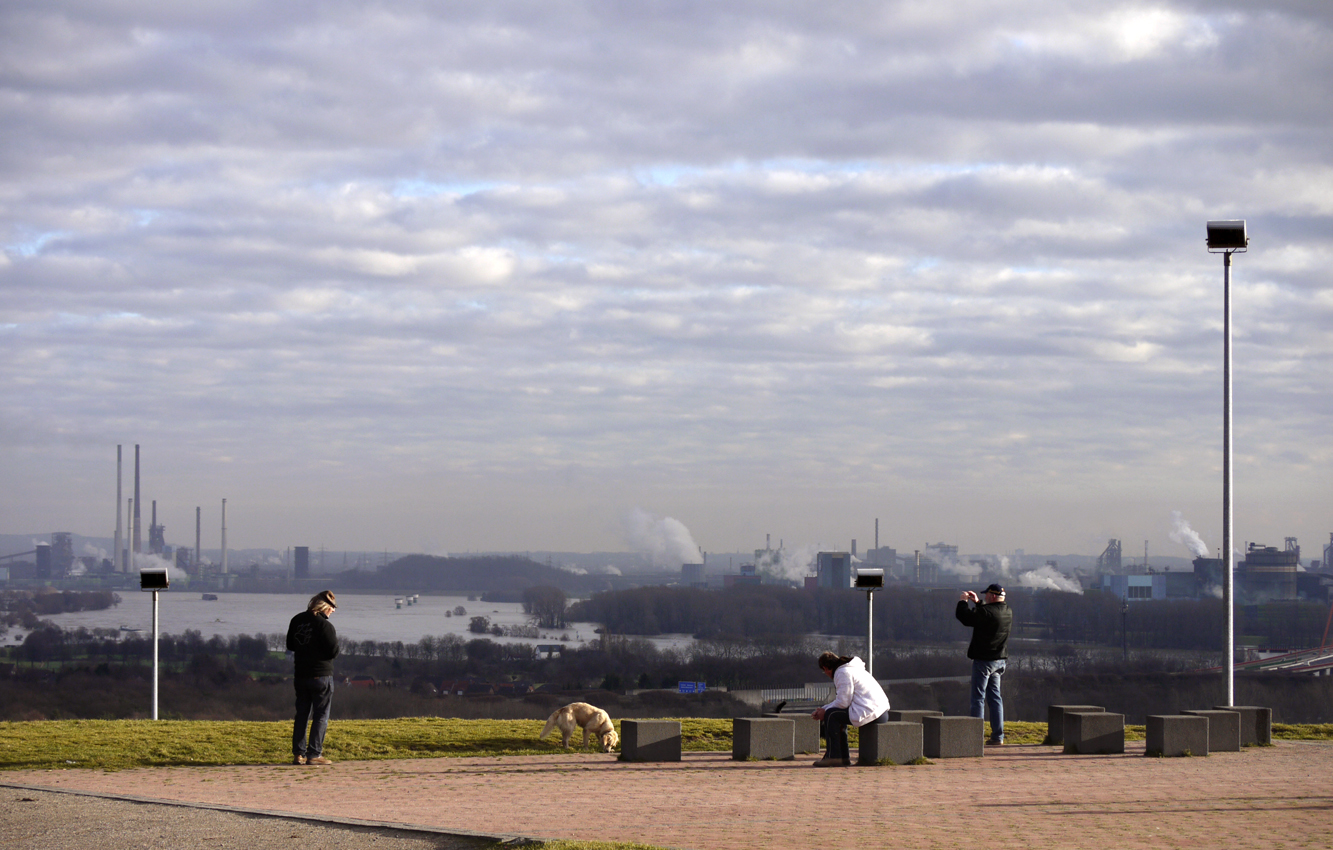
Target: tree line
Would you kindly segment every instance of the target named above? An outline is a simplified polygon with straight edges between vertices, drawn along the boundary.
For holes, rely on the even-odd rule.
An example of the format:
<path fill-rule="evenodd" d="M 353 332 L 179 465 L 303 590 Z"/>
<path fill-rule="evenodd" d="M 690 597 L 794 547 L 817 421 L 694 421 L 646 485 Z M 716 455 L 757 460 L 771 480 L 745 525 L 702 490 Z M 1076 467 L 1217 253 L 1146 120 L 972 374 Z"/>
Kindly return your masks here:
<path fill-rule="evenodd" d="M 823 588 L 811 590 L 753 584 L 716 590 L 674 586 L 652 586 L 602 592 L 568 606 L 567 620 L 598 622 L 615 635 L 689 634 L 698 639 L 741 639 L 762 641 L 816 634 L 854 636 L 866 634 L 866 599 L 862 593 Z M 1095 589 L 1081 594 L 1049 590 L 1026 592 L 1015 588 L 1008 597 L 1015 616 L 1014 637 L 1061 643 L 1126 646 L 1139 649 L 1206 650 L 1218 648 L 1224 630 L 1225 606 L 1217 599 L 1142 600 L 1123 608 L 1122 599 Z M 906 587 L 876 592 L 872 607 L 876 640 L 891 643 L 957 641 L 968 634 L 955 619 L 957 591 Z M 1237 635 L 1261 645 L 1297 649 L 1320 645 L 1328 608 L 1314 602 L 1276 602 L 1236 608 Z"/>

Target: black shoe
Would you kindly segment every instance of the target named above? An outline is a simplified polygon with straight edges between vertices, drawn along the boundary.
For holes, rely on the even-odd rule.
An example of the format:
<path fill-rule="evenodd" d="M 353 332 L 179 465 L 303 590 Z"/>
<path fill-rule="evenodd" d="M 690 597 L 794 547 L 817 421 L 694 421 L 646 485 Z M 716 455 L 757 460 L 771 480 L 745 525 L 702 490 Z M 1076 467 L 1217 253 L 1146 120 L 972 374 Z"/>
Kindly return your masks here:
<path fill-rule="evenodd" d="M 1001 746 L 1005 743 L 1003 739 L 989 739 L 985 742 L 987 746 Z"/>

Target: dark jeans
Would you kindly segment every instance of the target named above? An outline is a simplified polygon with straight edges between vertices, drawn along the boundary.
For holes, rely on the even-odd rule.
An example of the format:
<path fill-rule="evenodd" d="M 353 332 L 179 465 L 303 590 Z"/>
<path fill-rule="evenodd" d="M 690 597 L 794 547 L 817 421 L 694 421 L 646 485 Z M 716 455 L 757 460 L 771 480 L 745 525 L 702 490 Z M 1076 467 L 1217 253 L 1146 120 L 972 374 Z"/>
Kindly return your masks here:
<path fill-rule="evenodd" d="M 312 678 L 295 679 L 296 709 L 292 745 L 293 755 L 312 758 L 322 755 L 322 748 L 329 721 L 334 686 L 332 676 Z M 307 744 L 306 724 L 309 723 L 309 736 Z"/>
<path fill-rule="evenodd" d="M 1001 692 L 1001 678 L 1006 668 L 1005 659 L 991 661 L 973 660 L 971 687 L 971 717 L 983 717 L 983 704 L 988 709 L 991 728 L 991 741 L 1004 741 L 1004 716 Z"/>
<path fill-rule="evenodd" d="M 821 732 L 827 743 L 826 758 L 850 760 L 847 726 L 850 725 L 849 711 L 845 708 L 836 708 L 825 711 Z M 883 713 L 869 723 L 887 723 L 886 713 Z"/>

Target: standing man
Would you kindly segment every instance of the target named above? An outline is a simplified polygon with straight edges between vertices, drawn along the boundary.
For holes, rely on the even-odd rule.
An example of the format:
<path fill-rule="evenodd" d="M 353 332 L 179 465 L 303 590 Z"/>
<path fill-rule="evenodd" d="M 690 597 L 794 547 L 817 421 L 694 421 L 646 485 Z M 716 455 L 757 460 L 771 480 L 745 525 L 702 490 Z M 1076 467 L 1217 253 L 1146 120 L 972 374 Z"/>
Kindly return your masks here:
<path fill-rule="evenodd" d="M 963 592 L 956 607 L 956 617 L 964 625 L 974 630 L 966 655 L 972 660 L 971 694 L 970 714 L 974 717 L 983 717 L 983 703 L 989 710 L 991 733 L 987 745 L 1002 745 L 1004 741 L 1004 718 L 1001 691 L 1001 678 L 1006 669 L 1007 645 L 1012 623 L 1012 612 L 1005 603 L 1005 590 L 1001 585 L 992 583 L 984 592 L 985 600 L 983 604 L 974 591 Z"/>
<path fill-rule="evenodd" d="M 329 720 L 333 690 L 333 660 L 339 653 L 336 632 L 328 617 L 337 608 L 333 591 L 325 590 L 312 597 L 306 610 L 291 619 L 286 640 L 287 649 L 294 654 L 295 664 L 294 683 L 296 698 L 296 709 L 292 742 L 293 765 L 328 765 L 333 763 L 322 754 L 323 743 Z M 307 740 L 307 723 L 309 723 L 309 735 Z"/>

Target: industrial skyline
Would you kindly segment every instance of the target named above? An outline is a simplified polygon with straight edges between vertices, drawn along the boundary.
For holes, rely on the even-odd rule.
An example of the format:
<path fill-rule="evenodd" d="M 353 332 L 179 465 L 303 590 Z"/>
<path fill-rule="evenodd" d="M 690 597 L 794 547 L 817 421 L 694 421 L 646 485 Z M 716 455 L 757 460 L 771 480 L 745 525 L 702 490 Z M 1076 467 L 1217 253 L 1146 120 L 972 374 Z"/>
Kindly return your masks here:
<path fill-rule="evenodd" d="M 909 0 L 816 7 L 724 2 L 683 8 L 498 2 L 471 8 L 361 3 L 177 7 L 22 1 L 0 7 L 0 45 L 7 59 L 0 168 L 0 532 L 112 536 L 124 522 L 115 446 L 143 446 L 141 494 L 178 542 L 199 522 L 216 549 L 224 498 L 232 549 L 324 544 L 332 551 L 636 551 L 682 529 L 704 551 L 751 551 L 769 532 L 802 549 L 869 547 L 875 520 L 887 546 L 946 540 L 967 552 L 1096 553 L 1116 538 L 1130 551 L 1187 556 L 1177 517 L 1214 553 L 1222 542 L 1222 265 L 1203 245 L 1207 220 L 1246 219 L 1252 246 L 1233 264 L 1235 542 L 1323 544 L 1332 526 L 1333 292 L 1333 6 L 1307 2 L 1032 0 L 958 7 Z"/>

